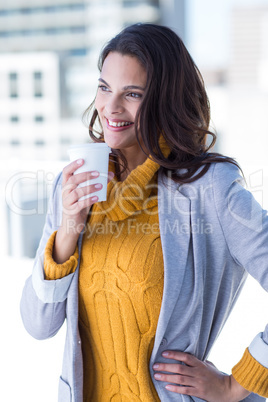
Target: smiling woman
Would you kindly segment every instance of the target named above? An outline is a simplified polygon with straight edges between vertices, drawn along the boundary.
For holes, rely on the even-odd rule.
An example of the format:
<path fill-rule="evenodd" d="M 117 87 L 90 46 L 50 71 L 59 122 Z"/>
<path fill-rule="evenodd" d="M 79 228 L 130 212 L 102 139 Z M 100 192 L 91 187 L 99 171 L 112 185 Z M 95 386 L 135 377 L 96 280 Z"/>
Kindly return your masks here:
<path fill-rule="evenodd" d="M 34 265 L 33 274 L 26 282 L 21 301 L 21 312 L 25 327 L 35 338 L 42 339 L 54 336 L 67 319 L 67 332 L 59 394 L 59 402 L 146 401 L 178 401 L 189 402 L 201 399 L 213 402 L 261 401 L 268 393 L 268 327 L 254 339 L 230 375 L 225 375 L 206 359 L 237 299 L 248 272 L 268 291 L 268 217 L 249 192 L 244 189 L 236 161 L 225 156 L 210 152 L 205 138 L 211 134 L 214 143 L 215 135 L 208 130 L 210 118 L 209 103 L 201 75 L 180 38 L 170 28 L 149 24 L 136 24 L 123 30 L 104 47 L 99 60 L 100 77 L 96 97 L 87 112 L 92 112 L 88 132 L 94 142 L 106 142 L 112 149 L 106 201 L 100 202 L 97 195 L 101 185 L 89 182 L 100 175 L 95 171 L 73 174 L 85 162 L 80 159 L 66 166 L 55 182 L 46 223 Z M 79 187 L 87 179 L 90 185 Z M 101 132 L 95 131 L 97 121 Z"/>
<path fill-rule="evenodd" d="M 137 24 L 123 31 L 124 35 L 119 34 L 106 45 L 99 58 L 100 82 L 104 84 L 100 86 L 101 91 L 107 92 L 111 95 L 108 99 L 117 104 L 112 107 L 120 108 L 119 99 L 105 79 L 105 75 L 110 75 L 124 93 L 124 100 L 135 97 L 138 104 L 127 103 L 133 119 L 129 121 L 134 124 L 133 131 L 140 146 L 136 155 L 137 163 L 131 161 L 126 155 L 130 150 L 113 147 L 116 177 L 120 180 L 121 176 L 125 178 L 130 171 L 145 160 L 140 151 L 146 156 L 151 155 L 160 165 L 160 169 L 167 175 L 172 171 L 173 179 L 179 182 L 190 182 L 205 173 L 212 162 L 228 162 L 236 164 L 233 159 L 206 152 L 215 144 L 215 134 L 209 131 L 210 115 L 209 103 L 201 74 L 181 40 L 170 29 L 163 27 L 159 28 L 151 24 Z M 95 120 L 103 118 L 98 112 L 99 91 L 96 98 L 85 112 L 84 116 L 93 113 L 89 126 L 89 133 L 93 141 L 103 141 L 106 133 L 105 128 L 109 124 L 102 121 L 101 125 L 103 130 L 100 134 L 94 130 Z M 163 138 L 171 151 L 167 159 L 159 144 L 159 137 Z M 212 138 L 212 142 L 208 147 L 206 139 L 209 134 Z M 116 118 L 110 120 L 116 123 Z"/>

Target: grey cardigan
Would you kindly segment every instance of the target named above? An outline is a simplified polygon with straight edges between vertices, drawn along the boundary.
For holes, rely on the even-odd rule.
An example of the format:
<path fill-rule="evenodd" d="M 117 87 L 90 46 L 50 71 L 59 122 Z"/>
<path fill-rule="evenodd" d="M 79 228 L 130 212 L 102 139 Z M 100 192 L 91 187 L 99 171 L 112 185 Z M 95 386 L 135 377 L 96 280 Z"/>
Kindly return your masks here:
<path fill-rule="evenodd" d="M 241 177 L 236 167 L 228 163 L 217 163 L 211 165 L 207 173 L 201 178 L 190 184 L 178 185 L 169 178 L 158 175 L 158 202 L 160 231 L 164 262 L 164 287 L 162 304 L 149 368 L 152 379 L 161 401 L 201 401 L 197 398 L 175 394 L 165 389 L 165 383 L 156 381 L 153 376 L 152 364 L 164 360 L 160 353 L 167 349 L 184 351 L 195 355 L 200 359 L 206 359 L 209 352 L 231 311 L 237 299 L 248 272 L 268 291 L 268 219 L 266 214 L 248 191 L 243 188 Z M 62 373 L 59 384 L 59 402 L 82 402 L 83 370 L 81 344 L 78 327 L 78 287 L 79 263 L 75 273 L 58 280 L 45 280 L 43 268 L 44 249 L 50 234 L 60 226 L 62 212 L 61 199 L 61 174 L 55 182 L 45 226 L 34 264 L 32 276 L 26 281 L 21 300 L 21 314 L 26 329 L 34 338 L 43 339 L 54 336 L 67 318 L 67 333 L 63 359 Z M 249 347 L 253 357 L 264 366 L 268 368 L 268 326 L 263 333 L 258 334 Z M 244 401 L 264 401 L 259 395 L 251 394 Z M 78 242 L 81 249 L 82 234 Z"/>

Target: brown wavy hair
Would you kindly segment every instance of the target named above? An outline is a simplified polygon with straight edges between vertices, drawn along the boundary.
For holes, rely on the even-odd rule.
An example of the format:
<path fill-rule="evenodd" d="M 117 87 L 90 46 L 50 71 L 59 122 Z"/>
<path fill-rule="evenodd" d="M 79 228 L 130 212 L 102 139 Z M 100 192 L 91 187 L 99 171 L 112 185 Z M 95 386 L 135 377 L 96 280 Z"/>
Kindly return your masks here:
<path fill-rule="evenodd" d="M 192 182 L 205 174 L 212 162 L 229 162 L 238 166 L 234 159 L 209 151 L 216 142 L 216 135 L 209 130 L 210 116 L 210 106 L 203 79 L 200 72 L 182 41 L 172 30 L 164 26 L 138 23 L 127 27 L 108 42 L 101 52 L 98 63 L 98 67 L 101 72 L 104 61 L 110 52 L 118 52 L 123 55 L 135 56 L 147 71 L 147 81 L 144 96 L 135 118 L 136 135 L 142 150 L 138 136 L 137 123 L 139 121 L 140 133 L 145 149 L 149 151 L 151 158 L 159 164 L 161 170 L 167 175 L 170 171 L 172 179 L 180 183 Z M 94 142 L 103 141 L 103 133 L 93 130 L 96 120 L 100 123 L 97 110 L 94 108 L 94 100 L 85 112 L 84 117 L 91 113 L 91 117 L 89 125 L 89 135 Z M 116 174 L 119 180 L 121 173 L 127 169 L 127 162 L 120 150 L 112 150 L 112 158 L 117 164 Z M 170 155 L 166 158 L 163 154 L 159 145 L 159 138 L 161 133 L 171 150 Z M 211 143 L 207 143 L 207 136 L 211 136 Z"/>

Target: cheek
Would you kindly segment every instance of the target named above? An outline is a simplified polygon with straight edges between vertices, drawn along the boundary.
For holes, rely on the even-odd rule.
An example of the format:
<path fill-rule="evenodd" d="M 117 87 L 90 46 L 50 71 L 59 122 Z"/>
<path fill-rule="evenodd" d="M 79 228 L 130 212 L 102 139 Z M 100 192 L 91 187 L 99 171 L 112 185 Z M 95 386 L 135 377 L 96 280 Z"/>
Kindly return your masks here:
<path fill-rule="evenodd" d="M 138 109 L 138 106 L 134 105 L 132 105 L 128 108 L 128 112 L 131 117 L 132 117 L 132 121 L 134 121 L 135 120 Z"/>
<path fill-rule="evenodd" d="M 100 97 L 97 95 L 95 99 L 95 108 L 97 109 L 99 116 L 100 114 L 100 113 L 103 108 L 103 107 Z"/>

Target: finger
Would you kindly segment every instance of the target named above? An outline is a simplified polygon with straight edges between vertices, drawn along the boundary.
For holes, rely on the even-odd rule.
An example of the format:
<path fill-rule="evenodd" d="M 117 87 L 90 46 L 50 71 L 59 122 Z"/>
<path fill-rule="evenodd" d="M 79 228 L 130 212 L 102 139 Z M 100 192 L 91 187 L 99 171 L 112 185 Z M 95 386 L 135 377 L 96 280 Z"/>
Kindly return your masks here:
<path fill-rule="evenodd" d="M 185 395 L 193 396 L 198 397 L 198 393 L 194 387 L 180 386 L 172 384 L 169 384 L 165 386 L 166 389 L 172 392 Z"/>
<path fill-rule="evenodd" d="M 83 172 L 75 174 L 70 175 L 68 180 L 68 184 L 77 185 L 78 185 L 85 182 L 90 180 L 95 179 L 100 175 L 98 171 L 85 171 L 87 172 Z"/>
<path fill-rule="evenodd" d="M 113 179 L 115 175 L 113 172 L 108 172 L 108 183 L 113 180 Z"/>
<path fill-rule="evenodd" d="M 192 368 L 189 367 L 181 364 L 169 364 L 161 363 L 157 363 L 153 365 L 153 369 L 157 371 L 161 371 L 179 374 L 182 375 L 193 376 Z"/>
<path fill-rule="evenodd" d="M 71 192 L 70 190 L 64 199 L 66 205 L 72 205 L 79 201 L 79 199 L 85 196 L 87 196 L 97 191 L 100 191 L 102 188 L 103 187 L 101 183 L 95 183 L 97 184 L 93 184 L 81 187 L 75 187 Z"/>
<path fill-rule="evenodd" d="M 178 385 L 188 386 L 193 387 L 196 383 L 196 379 L 192 377 L 180 375 L 171 374 L 155 373 L 154 376 L 155 379 L 159 381 L 167 382 L 172 383 Z"/>
<path fill-rule="evenodd" d="M 89 181 L 94 178 L 94 179 L 98 177 L 99 176 L 99 172 L 95 171 L 91 172 L 85 172 L 75 175 L 71 175 L 68 180 L 63 186 L 62 190 L 62 194 L 63 198 L 68 196 L 68 194 L 69 194 L 76 189 L 78 185 L 86 182 Z"/>
<path fill-rule="evenodd" d="M 79 213 L 84 209 L 90 209 L 90 208 L 94 203 L 98 201 L 98 199 L 99 199 L 97 195 L 95 195 L 82 200 L 79 200 L 71 205 L 64 205 L 63 208 L 63 212 L 67 215 L 72 216 L 70 215 L 75 215 Z"/>
<path fill-rule="evenodd" d="M 76 205 L 77 205 L 77 208 L 81 211 L 86 208 L 90 208 L 93 204 L 99 200 L 98 196 L 96 195 L 93 196 L 79 201 L 78 201 Z"/>
<path fill-rule="evenodd" d="M 162 356 L 168 359 L 171 359 L 180 361 L 184 363 L 189 366 L 195 367 L 201 364 L 202 364 L 202 362 L 194 356 L 188 353 L 177 351 L 166 351 L 162 353 Z"/>
<path fill-rule="evenodd" d="M 80 167 L 84 164 L 84 160 L 83 159 L 79 159 L 72 162 L 66 166 L 64 167 L 63 172 L 63 184 L 67 181 L 70 176 Z"/>

